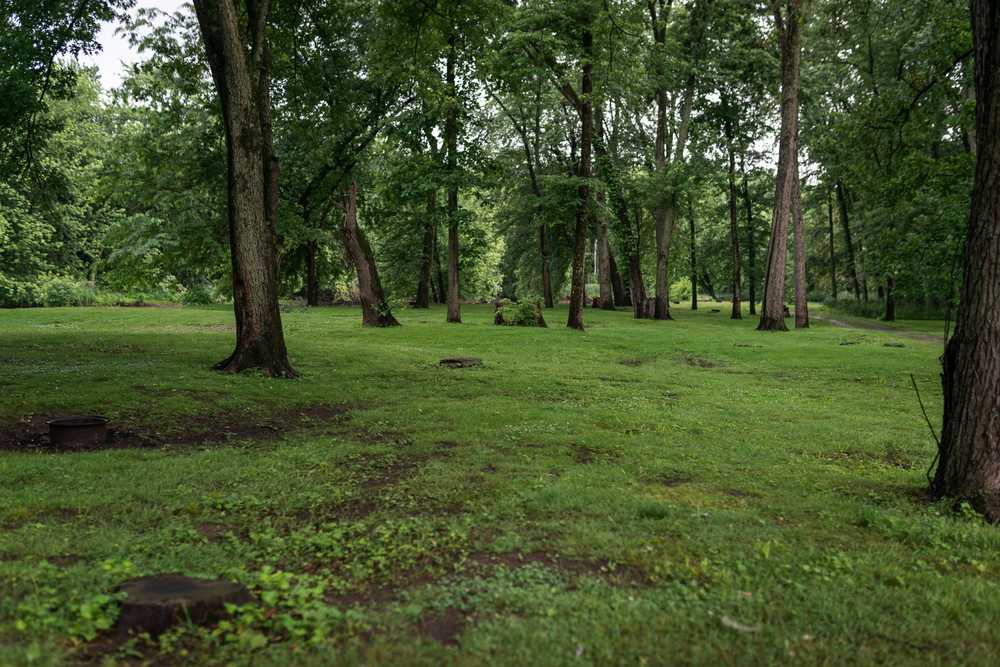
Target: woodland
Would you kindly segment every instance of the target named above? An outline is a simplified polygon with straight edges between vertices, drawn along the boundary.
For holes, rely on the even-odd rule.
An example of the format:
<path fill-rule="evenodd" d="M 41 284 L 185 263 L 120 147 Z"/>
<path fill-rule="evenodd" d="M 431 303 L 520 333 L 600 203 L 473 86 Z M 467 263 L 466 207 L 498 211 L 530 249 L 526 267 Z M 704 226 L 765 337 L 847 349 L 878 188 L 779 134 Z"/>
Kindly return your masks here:
<path fill-rule="evenodd" d="M 0 0 L 0 664 L 461 664 L 994 664 L 1000 649 L 1000 367 L 1000 4 L 991 0 L 193 0 L 168 13 L 136 0 Z M 98 37 L 106 26 L 139 56 L 112 86 L 87 59 L 110 45 Z M 59 435 L 86 422 L 98 436 Z"/>

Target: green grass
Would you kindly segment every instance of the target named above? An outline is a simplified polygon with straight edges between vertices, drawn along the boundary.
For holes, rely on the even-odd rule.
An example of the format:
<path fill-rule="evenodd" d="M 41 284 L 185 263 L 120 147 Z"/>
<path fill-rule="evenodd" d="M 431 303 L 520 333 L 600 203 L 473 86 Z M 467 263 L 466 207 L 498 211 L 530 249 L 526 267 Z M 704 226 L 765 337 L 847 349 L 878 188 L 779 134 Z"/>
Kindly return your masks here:
<path fill-rule="evenodd" d="M 463 307 L 464 325 L 448 325 L 442 309 L 401 311 L 402 328 L 365 331 L 354 308 L 292 309 L 283 318 L 298 381 L 222 375 L 207 369 L 232 349 L 231 311 L 220 308 L 53 309 L 0 312 L 0 425 L 9 432 L 31 416 L 97 412 L 165 444 L 161 447 L 67 454 L 0 453 L 0 664 L 62 664 L 99 651 L 90 642 L 115 616 L 114 584 L 131 576 L 164 572 L 239 579 L 263 600 L 215 629 L 178 628 L 153 646 L 137 641 L 100 654 L 97 660 L 158 659 L 195 664 L 311 665 L 342 663 L 500 665 L 627 664 L 994 664 L 1000 647 L 1000 534 L 973 515 L 927 502 L 922 493 L 934 446 L 909 382 L 913 373 L 932 417 L 940 413 L 939 344 L 882 332 L 837 328 L 817 321 L 811 330 L 776 334 L 754 332 L 755 319 L 734 322 L 705 304 L 697 313 L 675 306 L 673 322 L 633 321 L 627 312 L 586 311 L 587 333 L 566 330 L 564 309 L 547 315 L 549 329 L 495 327 L 487 307 Z M 217 444 L 191 444 L 212 424 L 284 423 L 280 437 L 239 437 Z M 295 416 L 318 405 L 350 407 L 349 418 Z M 439 369 L 439 358 L 481 356 L 481 368 Z"/>

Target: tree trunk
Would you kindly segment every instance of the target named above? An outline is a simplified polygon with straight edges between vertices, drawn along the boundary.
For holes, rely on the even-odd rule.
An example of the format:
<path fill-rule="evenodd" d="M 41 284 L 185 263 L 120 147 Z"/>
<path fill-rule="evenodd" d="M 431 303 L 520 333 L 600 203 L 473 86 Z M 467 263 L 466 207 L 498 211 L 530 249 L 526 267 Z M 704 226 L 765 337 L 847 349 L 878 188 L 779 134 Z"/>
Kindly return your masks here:
<path fill-rule="evenodd" d="M 554 297 L 552 289 L 550 262 L 550 256 L 548 235 L 549 236 L 547 223 L 542 222 L 539 228 L 539 243 L 542 266 L 542 285 L 544 305 L 545 308 L 554 308 Z"/>
<path fill-rule="evenodd" d="M 743 159 L 741 156 L 742 188 L 746 215 L 748 235 L 748 288 L 749 312 L 752 316 L 756 314 L 756 267 L 755 262 L 756 254 L 754 229 L 752 213 L 752 203 L 749 190 L 748 181 Z"/>
<path fill-rule="evenodd" d="M 860 302 L 862 299 L 860 282 L 858 277 L 856 256 L 851 233 L 849 221 L 849 203 L 847 198 L 846 189 L 842 181 L 836 182 L 836 190 L 841 224 L 843 231 L 845 244 L 848 256 L 848 267 L 850 274 L 856 301 Z"/>
<path fill-rule="evenodd" d="M 896 305 L 895 298 L 895 277 L 891 274 L 887 274 L 885 280 L 885 298 L 884 321 L 895 321 L 896 317 L 895 310 Z"/>
<path fill-rule="evenodd" d="M 210 67 L 222 108 L 227 151 L 228 208 L 237 346 L 230 356 L 214 368 L 233 373 L 256 367 L 275 377 L 296 377 L 296 373 L 288 361 L 278 303 L 276 217 L 278 171 L 270 140 L 269 56 L 266 36 L 267 4 L 247 0 L 248 35 L 241 34 L 240 19 L 233 3 L 227 0 L 196 0 L 194 4 Z"/>
<path fill-rule="evenodd" d="M 414 306 L 418 308 L 429 308 L 432 289 L 432 279 L 434 244 L 436 221 L 437 190 L 428 193 L 427 206 L 428 220 L 424 223 L 420 272 L 416 298 Z"/>
<path fill-rule="evenodd" d="M 939 460 L 932 487 L 934 494 L 968 500 L 992 522 L 1000 521 L 1000 306 L 1000 145 L 1000 7 L 992 0 L 971 0 L 973 39 L 975 53 L 976 111 L 976 168 L 965 249 L 965 265 L 955 332 L 946 347 L 942 377 L 944 392 L 944 417 Z"/>
<path fill-rule="evenodd" d="M 601 309 L 615 310 L 615 302 L 611 276 L 610 244 L 608 238 L 608 228 L 606 222 L 602 220 L 598 224 L 598 277 L 600 292 Z"/>
<path fill-rule="evenodd" d="M 689 207 L 688 215 L 690 244 L 691 307 L 692 310 L 698 310 L 698 280 L 696 250 L 696 227 L 693 209 Z"/>
<path fill-rule="evenodd" d="M 801 187 L 796 164 L 794 207 L 795 255 L 794 259 L 795 267 L 794 273 L 795 287 L 795 328 L 809 328 L 809 322 L 806 277 L 806 256 L 804 222 L 801 201 Z"/>
<path fill-rule="evenodd" d="M 319 288 L 317 266 L 317 262 L 318 242 L 314 239 L 307 242 L 307 280 L 306 291 L 307 305 L 311 307 L 315 307 L 319 305 Z"/>
<path fill-rule="evenodd" d="M 447 322 L 460 323 L 459 256 L 458 201 L 457 166 L 458 104 L 455 78 L 456 58 L 456 38 L 453 33 L 449 38 L 449 47 L 446 64 L 447 104 L 447 112 L 445 126 L 445 138 L 447 154 L 447 170 L 449 178 L 447 193 L 448 242 L 448 281 L 447 304 Z"/>
<path fill-rule="evenodd" d="M 779 35 L 781 78 L 781 124 L 775 201 L 764 288 L 764 302 L 758 330 L 788 331 L 784 321 L 785 269 L 789 226 L 795 210 L 795 198 L 797 190 L 798 118 L 798 100 L 801 29 L 800 0 L 784 0 L 785 11 L 783 16 L 780 4 L 774 3 L 774 16 Z"/>
<path fill-rule="evenodd" d="M 614 257 L 614 253 L 609 251 L 609 265 L 614 302 L 615 307 L 627 307 L 631 305 L 629 300 L 625 291 L 623 280 Z"/>
<path fill-rule="evenodd" d="M 712 300 L 718 302 L 719 300 L 711 280 L 711 277 L 707 271 L 703 270 L 701 273 L 701 283 Z"/>
<path fill-rule="evenodd" d="M 341 231 L 345 247 L 357 271 L 359 294 L 362 306 L 363 326 L 370 327 L 399 326 L 398 321 L 394 317 L 384 295 L 371 248 L 357 222 L 357 184 L 353 180 L 348 189 L 345 199 Z"/>
<path fill-rule="evenodd" d="M 436 303 L 441 304 L 445 304 L 447 300 L 447 292 L 446 283 L 440 257 L 440 252 L 438 244 L 438 233 L 437 228 L 435 225 L 434 236 L 434 249 L 433 253 L 434 271 L 434 275 L 436 287 L 437 297 Z"/>
<path fill-rule="evenodd" d="M 834 230 L 834 223 L 832 199 L 828 192 L 828 211 L 829 233 L 830 239 L 829 244 L 831 279 L 831 292 L 833 301 L 836 302 L 838 298 L 838 290 L 836 272 L 835 237 Z"/>
<path fill-rule="evenodd" d="M 585 262 L 587 239 L 587 230 L 593 214 L 589 181 L 592 173 L 593 115 L 592 97 L 593 83 L 593 39 L 588 16 L 588 21 L 583 30 L 582 37 L 582 44 L 584 55 L 581 91 L 578 102 L 577 108 L 581 123 L 580 158 L 578 191 L 581 209 L 576 217 L 569 312 L 566 326 L 579 330 L 584 330 L 582 306 L 585 295 Z"/>
<path fill-rule="evenodd" d="M 641 267 L 641 240 L 642 206 L 636 206 L 634 214 L 635 224 L 628 255 L 630 293 L 633 309 L 634 319 L 646 319 L 646 305 L 647 299 Z M 627 215 L 627 211 L 620 211 L 619 215 Z M 626 225 L 628 220 L 623 221 Z"/>
<path fill-rule="evenodd" d="M 732 302 L 731 319 L 742 319 L 741 293 L 741 262 L 738 224 L 737 201 L 735 155 L 733 148 L 733 131 L 731 123 L 727 123 L 728 179 L 728 192 L 730 223 L 730 234 L 732 277 Z"/>

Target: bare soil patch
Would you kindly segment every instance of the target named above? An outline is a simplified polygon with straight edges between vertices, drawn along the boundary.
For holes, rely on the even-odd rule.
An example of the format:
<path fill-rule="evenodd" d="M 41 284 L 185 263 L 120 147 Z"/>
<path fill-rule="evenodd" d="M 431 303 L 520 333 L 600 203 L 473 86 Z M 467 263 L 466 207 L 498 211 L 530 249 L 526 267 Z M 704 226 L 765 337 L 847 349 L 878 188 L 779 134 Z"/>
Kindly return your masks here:
<path fill-rule="evenodd" d="M 424 612 L 419 621 L 418 626 L 420 634 L 442 644 L 451 646 L 456 645 L 466 625 L 466 619 L 463 613 L 451 606 L 443 610 L 431 612 Z"/>
<path fill-rule="evenodd" d="M 0 426 L 0 452 L 74 453 L 98 450 L 189 447 L 224 444 L 233 440 L 276 440 L 286 433 L 327 425 L 338 425 L 350 419 L 350 406 L 321 404 L 282 409 L 266 415 L 258 415 L 233 411 L 226 411 L 178 417 L 184 424 L 184 429 L 166 431 L 154 430 L 140 424 L 133 424 L 126 418 L 113 420 L 109 425 L 107 438 L 102 442 L 73 447 L 55 446 L 49 441 L 47 421 L 58 415 L 36 415 L 22 421 Z"/>

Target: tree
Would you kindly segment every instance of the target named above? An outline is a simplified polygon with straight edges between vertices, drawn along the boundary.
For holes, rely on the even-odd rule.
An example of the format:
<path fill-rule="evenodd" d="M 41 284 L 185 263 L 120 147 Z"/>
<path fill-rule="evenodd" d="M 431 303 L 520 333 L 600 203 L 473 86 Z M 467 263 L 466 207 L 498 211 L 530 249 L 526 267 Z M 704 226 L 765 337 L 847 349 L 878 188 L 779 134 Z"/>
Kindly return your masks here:
<path fill-rule="evenodd" d="M 965 261 L 955 333 L 947 345 L 943 359 L 944 416 L 939 458 L 931 489 L 937 497 L 945 496 L 970 500 L 991 521 L 1000 521 L 1000 135 L 1000 7 L 993 0 L 971 0 L 971 7 L 975 65 L 976 117 L 976 165 L 965 247 Z"/>
<path fill-rule="evenodd" d="M 273 150 L 270 89 L 271 56 L 267 39 L 269 3 L 265 0 L 245 0 L 246 21 L 241 21 L 233 0 L 195 0 L 195 7 L 209 64 L 221 106 L 227 147 L 228 205 L 234 305 L 237 338 L 235 351 L 215 367 L 228 373 L 258 368 L 275 377 L 297 377 L 288 360 L 278 302 L 276 225 L 278 198 L 278 162 Z"/>
<path fill-rule="evenodd" d="M 765 288 L 763 308 L 757 330 L 787 330 L 784 320 L 785 270 L 788 231 L 792 217 L 797 209 L 798 183 L 798 108 L 800 49 L 802 14 L 802 0 L 773 0 L 772 7 L 779 42 L 781 71 L 781 124 L 772 229 L 765 275 Z"/>

